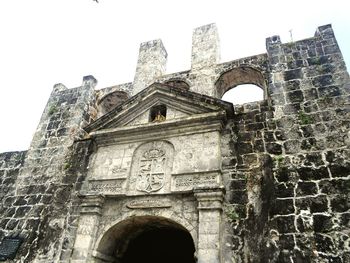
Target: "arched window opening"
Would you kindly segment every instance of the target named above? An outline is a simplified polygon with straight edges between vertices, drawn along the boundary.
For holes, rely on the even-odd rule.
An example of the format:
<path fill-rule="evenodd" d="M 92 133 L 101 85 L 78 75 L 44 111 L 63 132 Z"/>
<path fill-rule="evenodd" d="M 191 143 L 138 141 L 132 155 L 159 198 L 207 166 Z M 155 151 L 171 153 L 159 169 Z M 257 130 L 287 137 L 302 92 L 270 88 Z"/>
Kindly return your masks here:
<path fill-rule="evenodd" d="M 165 105 L 157 105 L 152 107 L 151 106 L 149 118 L 149 122 L 161 122 L 166 120 L 166 117 L 167 109 Z"/>
<path fill-rule="evenodd" d="M 248 67 L 238 67 L 225 72 L 219 77 L 215 84 L 217 95 L 220 98 L 224 100 L 229 101 L 235 104 L 239 104 L 261 100 L 266 99 L 266 82 L 264 77 L 262 73 L 254 68 Z"/>
<path fill-rule="evenodd" d="M 123 103 L 128 99 L 128 95 L 126 92 L 122 91 L 117 91 L 110 93 L 101 98 L 101 99 L 98 103 L 98 115 L 99 117 L 107 113 L 117 107 Z"/>
<path fill-rule="evenodd" d="M 250 84 L 242 84 L 244 85 L 239 85 L 229 90 L 223 95 L 222 100 L 229 102 L 230 102 L 235 105 L 240 104 L 242 104 L 256 101 L 260 101 L 264 99 L 264 92 L 259 86 Z"/>
<path fill-rule="evenodd" d="M 189 86 L 185 81 L 181 80 L 168 80 L 170 81 L 166 81 L 164 84 L 168 85 L 168 86 L 180 88 L 187 89 L 188 91 L 189 87 Z"/>

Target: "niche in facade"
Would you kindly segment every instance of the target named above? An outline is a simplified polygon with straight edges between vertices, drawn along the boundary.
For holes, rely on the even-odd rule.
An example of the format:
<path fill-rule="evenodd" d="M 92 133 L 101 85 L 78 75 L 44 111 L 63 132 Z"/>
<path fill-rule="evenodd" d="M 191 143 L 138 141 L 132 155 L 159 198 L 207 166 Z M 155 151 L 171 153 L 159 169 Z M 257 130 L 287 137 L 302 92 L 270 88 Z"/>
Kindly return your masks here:
<path fill-rule="evenodd" d="M 151 107 L 150 111 L 149 120 L 151 122 L 161 122 L 166 120 L 166 116 L 167 110 L 166 106 L 162 104 L 163 105 L 158 105 Z"/>

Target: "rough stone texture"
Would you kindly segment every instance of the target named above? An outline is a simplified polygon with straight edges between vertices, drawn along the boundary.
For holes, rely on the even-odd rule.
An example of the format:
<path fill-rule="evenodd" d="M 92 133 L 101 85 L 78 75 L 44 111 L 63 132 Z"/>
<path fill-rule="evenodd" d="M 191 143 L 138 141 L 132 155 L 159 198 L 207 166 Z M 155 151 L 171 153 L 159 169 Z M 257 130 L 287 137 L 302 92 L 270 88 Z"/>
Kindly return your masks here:
<path fill-rule="evenodd" d="M 25 238 L 25 242 L 18 253 L 18 261 L 29 262 L 33 261 L 40 262 L 58 261 L 64 254 L 71 238 L 70 233 L 74 227 L 75 220 L 74 211 L 77 207 L 76 192 L 79 188 L 80 182 L 79 169 L 86 169 L 86 166 L 81 163 L 88 148 L 79 149 L 79 143 L 73 145 L 73 141 L 85 135 L 81 127 L 92 121 L 93 109 L 88 106 L 94 104 L 94 86 L 97 82 L 92 76 L 84 77 L 83 86 L 73 89 L 67 89 L 61 84 L 55 85 L 29 149 L 26 155 L 15 182 L 13 191 L 9 192 L 3 203 L 8 212 L 3 214 L 2 222 L 11 221 L 9 225 L 3 226 L 4 232 L 10 235 L 14 233 Z M 81 151 L 82 156 L 77 157 L 75 161 L 70 161 L 70 152 Z M 78 167 L 73 175 L 67 174 L 71 167 Z"/>
<path fill-rule="evenodd" d="M 218 34 L 217 29 L 215 24 L 210 24 L 195 29 L 193 33 L 192 40 L 191 72 L 190 73 L 193 85 L 191 88 L 193 91 L 211 96 L 216 95 L 212 91 L 212 85 L 215 80 L 215 67 L 212 66 L 216 65 L 220 60 L 220 51 Z"/>
<path fill-rule="evenodd" d="M 0 178 L 1 182 L 0 187 L 0 198 L 1 202 L 0 211 L 1 218 L 0 219 L 1 228 L 0 232 L 0 236 L 1 240 L 4 236 L 6 236 L 15 228 L 18 223 L 18 221 L 15 215 L 16 213 L 16 208 L 10 205 L 14 200 L 15 190 L 15 186 L 18 174 L 20 169 L 23 164 L 24 159 L 26 154 L 26 151 L 22 152 L 9 152 L 0 154 Z M 16 202 L 20 206 L 20 202 Z"/>
<path fill-rule="evenodd" d="M 192 64 L 192 69 L 200 68 L 209 67 L 216 64 L 220 62 L 220 54 L 219 39 L 217 29 L 215 24 L 210 24 L 208 25 L 202 26 L 195 29 L 194 30 L 192 38 L 192 54 L 191 58 Z"/>
<path fill-rule="evenodd" d="M 156 78 L 164 74 L 165 73 L 167 57 L 167 53 L 165 49 L 161 40 L 156 40 L 145 42 L 140 45 L 139 54 L 136 71 L 133 84 L 132 95 L 136 94 L 154 82 Z"/>
<path fill-rule="evenodd" d="M 349 222 L 348 218 L 349 212 L 349 149 L 349 94 L 350 90 L 349 75 L 330 25 L 318 27 L 315 37 L 291 43 L 283 44 L 268 38 L 267 43 L 268 56 L 271 62 L 271 76 L 269 90 L 273 107 L 275 128 L 271 130 L 273 136 L 270 143 L 274 143 L 279 148 L 271 148 L 270 153 L 273 160 L 273 171 L 275 190 L 275 197 L 270 215 L 270 229 L 279 237 L 274 241 L 274 245 L 280 253 L 273 256 L 276 260 L 287 262 L 348 262 L 349 245 Z"/>
<path fill-rule="evenodd" d="M 111 262 L 122 259 L 129 243 L 141 232 L 156 226 L 185 231 L 191 236 L 199 263 L 268 262 L 350 262 L 349 194 L 350 182 L 350 122 L 349 107 L 350 79 L 331 26 L 327 25 L 318 28 L 314 37 L 290 43 L 282 44 L 278 35 L 266 39 L 266 53 L 219 64 L 218 36 L 215 25 L 208 25 L 194 30 L 191 70 L 165 75 L 166 52 L 160 41 L 153 41 L 142 44 L 134 82 L 95 91 L 96 80 L 91 76 L 84 77 L 82 87 L 68 89 L 61 84 L 55 86 L 28 151 L 0 154 L 1 201 L 0 238 L 17 235 L 26 238 L 13 262 Z M 220 100 L 224 93 L 235 86 L 247 83 L 256 84 L 264 90 L 264 101 L 234 106 Z M 165 105 L 167 110 L 164 122 L 152 122 L 149 115 L 153 106 Z"/>

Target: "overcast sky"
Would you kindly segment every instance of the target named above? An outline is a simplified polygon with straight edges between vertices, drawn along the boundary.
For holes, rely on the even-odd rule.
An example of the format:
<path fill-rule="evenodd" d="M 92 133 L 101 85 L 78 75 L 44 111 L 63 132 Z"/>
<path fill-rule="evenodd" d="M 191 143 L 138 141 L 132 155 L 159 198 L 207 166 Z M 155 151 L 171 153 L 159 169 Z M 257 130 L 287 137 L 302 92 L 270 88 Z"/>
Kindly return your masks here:
<path fill-rule="evenodd" d="M 1 126 L 0 131 L 0 152 L 27 149 L 50 94 L 55 83 L 62 83 L 70 88 L 80 86 L 83 76 L 92 74 L 98 81 L 98 89 L 126 82 L 132 82 L 135 71 L 139 44 L 145 41 L 161 38 L 168 53 L 167 73 L 190 69 L 191 43 L 192 30 L 199 26 L 215 22 L 219 30 L 221 46 L 221 58 L 222 62 L 256 54 L 265 53 L 265 38 L 276 34 L 281 36 L 283 42 L 290 42 L 289 29 L 293 31 L 293 39 L 297 40 L 313 36 L 317 26 L 331 23 L 348 67 L 350 67 L 350 20 L 349 15 L 350 5 L 348 0 L 319 0 L 315 1 L 297 0 L 285 1 L 281 0 L 233 1 L 179 0 L 173 1 L 159 0 L 128 0 L 124 1 L 110 0 L 99 0 L 98 4 L 92 0 L 2 0 L 0 4 L 0 26 L 1 30 L 0 53 L 1 86 L 0 101 Z"/>

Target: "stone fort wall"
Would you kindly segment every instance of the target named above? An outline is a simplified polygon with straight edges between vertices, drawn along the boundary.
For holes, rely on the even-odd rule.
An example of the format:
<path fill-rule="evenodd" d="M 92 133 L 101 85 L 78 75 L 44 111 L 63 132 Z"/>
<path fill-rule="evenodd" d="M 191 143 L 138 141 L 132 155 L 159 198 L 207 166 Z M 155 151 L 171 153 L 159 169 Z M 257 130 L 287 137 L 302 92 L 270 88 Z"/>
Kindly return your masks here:
<path fill-rule="evenodd" d="M 228 121 L 221 138 L 222 169 L 226 191 L 223 214 L 225 227 L 222 237 L 223 262 L 350 262 L 350 220 L 349 201 L 350 173 L 350 123 L 349 107 L 350 79 L 333 31 L 330 25 L 320 26 L 312 38 L 289 43 L 282 43 L 277 35 L 266 39 L 267 53 L 220 64 L 219 43 L 215 24 L 195 29 L 193 36 L 192 65 L 191 70 L 165 75 L 167 52 L 159 39 L 141 44 L 134 82 L 95 91 L 97 81 L 91 76 L 84 77 L 82 85 L 76 88 L 68 89 L 62 84 L 55 85 L 29 149 L 25 152 L 4 153 L 0 155 L 0 187 L 1 191 L 0 222 L 0 240 L 5 237 L 20 237 L 24 239 L 14 259 L 7 262 L 69 262 L 76 232 L 80 201 L 78 194 L 87 174 L 89 158 L 94 149 L 94 142 L 88 138 L 84 127 L 155 82 L 176 86 L 219 99 L 228 90 L 240 84 L 257 84 L 265 93 L 263 101 L 235 106 L 234 117 Z"/>

